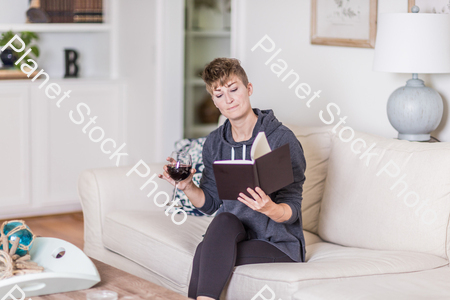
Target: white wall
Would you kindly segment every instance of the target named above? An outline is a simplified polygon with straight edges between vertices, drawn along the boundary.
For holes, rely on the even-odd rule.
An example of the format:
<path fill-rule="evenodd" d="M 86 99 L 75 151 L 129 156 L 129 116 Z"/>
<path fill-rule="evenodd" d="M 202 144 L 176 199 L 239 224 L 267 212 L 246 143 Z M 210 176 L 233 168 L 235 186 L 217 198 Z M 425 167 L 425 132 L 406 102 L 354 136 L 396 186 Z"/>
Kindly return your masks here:
<path fill-rule="evenodd" d="M 141 158 L 146 160 L 152 145 L 152 139 L 154 139 L 154 126 L 153 122 L 155 114 L 152 108 L 154 105 L 155 71 L 156 73 L 155 60 L 155 35 L 156 29 L 154 19 L 156 15 L 155 10 L 155 1 L 139 1 L 140 9 L 136 9 L 135 4 L 131 4 L 126 1 L 118 1 L 119 8 L 117 13 L 118 21 L 118 46 L 119 78 L 124 78 L 127 82 L 127 144 L 130 156 L 130 162 L 132 163 Z M 141 68 L 136 66 L 140 64 L 144 66 Z"/>
<path fill-rule="evenodd" d="M 250 80 L 254 86 L 254 93 L 251 98 L 253 107 L 264 109 L 271 108 L 282 122 L 303 125 L 319 126 L 324 124 L 319 117 L 320 110 L 326 111 L 326 105 L 331 102 L 337 103 L 341 110 L 340 117 L 347 116 L 346 125 L 360 131 L 393 138 L 397 138 L 397 131 L 390 125 L 386 112 L 386 106 L 389 95 L 397 88 L 404 85 L 412 75 L 376 72 L 372 71 L 374 49 L 315 45 L 310 45 L 310 24 L 311 0 L 239 0 L 234 4 L 236 9 L 233 47 L 237 58 L 241 60 Z M 441 124 L 431 135 L 443 141 L 450 141 L 449 107 L 450 95 L 450 75 L 419 75 L 419 78 L 425 80 L 425 84 L 437 90 L 444 100 L 444 114 Z M 300 82 L 308 83 L 313 91 L 321 90 L 320 98 L 314 100 L 309 109 L 306 105 L 308 98 L 303 100 L 296 97 L 294 87 L 289 90 L 290 80 L 284 82 L 280 80 L 292 69 L 300 75 Z M 378 13 L 391 12 L 407 12 L 407 0 L 378 0 Z M 267 34 L 276 43 L 276 49 L 270 53 L 265 52 L 259 48 L 252 52 L 251 48 Z M 277 59 L 284 59 L 288 65 L 288 69 L 278 78 L 271 70 L 270 66 Z M 283 49 L 276 58 L 266 66 L 265 63 L 279 48 Z"/>
<path fill-rule="evenodd" d="M 184 0 L 157 0 L 157 23 L 156 40 L 157 44 L 156 63 L 157 68 L 156 77 L 156 100 L 158 104 L 155 110 L 157 114 L 155 118 L 156 126 L 156 144 L 152 146 L 155 148 L 155 156 L 154 161 L 165 161 L 165 159 L 174 149 L 174 142 L 183 137 L 184 85 L 184 45 L 185 9 Z"/>
<path fill-rule="evenodd" d="M 117 12 L 118 24 L 118 34 L 119 78 L 125 79 L 127 83 L 127 138 L 131 164 L 133 164 L 142 159 L 146 161 L 164 161 L 173 149 L 174 141 L 182 138 L 183 110 L 183 65 L 184 21 L 184 2 L 180 0 L 165 1 L 161 0 L 144 1 L 140 0 L 118 1 L 119 7 Z"/>
<path fill-rule="evenodd" d="M 28 0 L 0 0 L 0 23 L 25 23 L 26 19 L 26 13 L 23 13 L 28 9 L 29 5 Z M 12 6 L 15 9 L 11 9 Z"/>

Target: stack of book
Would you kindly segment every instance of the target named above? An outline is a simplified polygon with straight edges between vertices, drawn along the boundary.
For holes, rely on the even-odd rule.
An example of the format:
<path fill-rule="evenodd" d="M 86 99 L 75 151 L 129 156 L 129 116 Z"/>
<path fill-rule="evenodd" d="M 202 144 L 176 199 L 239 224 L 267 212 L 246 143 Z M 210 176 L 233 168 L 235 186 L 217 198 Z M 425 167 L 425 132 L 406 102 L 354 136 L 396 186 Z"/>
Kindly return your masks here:
<path fill-rule="evenodd" d="M 40 0 L 40 9 L 44 10 L 48 15 L 50 19 L 50 23 L 103 23 L 103 15 L 102 0 Z"/>
<path fill-rule="evenodd" d="M 40 0 L 40 8 L 46 12 L 49 17 L 51 23 L 73 23 L 74 15 L 74 0 Z"/>
<path fill-rule="evenodd" d="M 103 23 L 103 15 L 102 0 L 74 0 L 74 17 L 73 19 L 75 23 Z"/>

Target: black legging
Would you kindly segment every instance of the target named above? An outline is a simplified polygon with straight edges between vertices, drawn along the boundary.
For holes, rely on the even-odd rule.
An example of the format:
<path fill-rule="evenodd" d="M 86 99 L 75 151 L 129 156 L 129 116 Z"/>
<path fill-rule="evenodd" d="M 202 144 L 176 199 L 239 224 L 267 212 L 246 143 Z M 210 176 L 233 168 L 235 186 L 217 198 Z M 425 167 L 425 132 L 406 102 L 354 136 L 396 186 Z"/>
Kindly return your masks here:
<path fill-rule="evenodd" d="M 195 252 L 191 277 L 188 293 L 188 297 L 195 299 L 199 296 L 205 296 L 218 299 L 233 270 L 234 266 L 249 264 L 279 262 L 294 262 L 290 257 L 280 250 L 266 241 L 258 240 L 246 240 L 246 231 L 242 223 L 234 214 L 227 212 L 221 212 L 211 222 L 205 234 L 203 241 L 199 243 Z"/>

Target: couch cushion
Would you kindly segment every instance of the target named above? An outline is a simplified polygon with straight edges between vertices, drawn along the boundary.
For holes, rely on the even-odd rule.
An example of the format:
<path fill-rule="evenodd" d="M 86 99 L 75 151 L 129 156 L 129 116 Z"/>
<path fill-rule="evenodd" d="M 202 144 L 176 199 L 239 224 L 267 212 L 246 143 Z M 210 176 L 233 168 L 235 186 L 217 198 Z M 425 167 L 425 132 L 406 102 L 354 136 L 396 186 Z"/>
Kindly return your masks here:
<path fill-rule="evenodd" d="M 448 259 L 446 251 L 446 242 L 449 238 L 448 233 L 450 206 L 450 143 L 424 143 L 386 138 L 355 131 L 355 137 L 350 142 L 343 142 L 337 133 L 332 136 L 332 147 L 328 164 L 328 173 L 319 216 L 319 235 L 324 240 L 341 245 L 373 249 L 414 251 L 432 254 Z M 350 130 L 344 130 L 342 136 L 343 140 L 352 138 Z M 368 150 L 376 155 L 371 156 L 363 155 Z M 341 126 L 335 132 L 340 132 Z"/>
<path fill-rule="evenodd" d="M 448 265 L 436 269 L 423 271 L 400 274 L 389 274 L 377 276 L 367 276 L 337 280 L 332 280 L 314 285 L 303 289 L 294 294 L 293 299 L 298 300 L 326 300 L 330 299 L 337 300 L 358 300 L 362 299 L 367 300 L 384 299 L 409 300 L 450 299 L 450 269 Z"/>
<path fill-rule="evenodd" d="M 429 270 L 447 265 L 447 260 L 434 255 L 417 252 L 405 251 L 392 251 L 374 250 L 350 247 L 346 247 L 325 242 L 319 242 L 307 246 L 307 263 L 285 263 L 245 265 L 236 267 L 228 286 L 227 285 L 226 299 L 250 299 L 266 285 L 274 291 L 277 299 L 289 300 L 299 290 L 315 285 L 331 281 L 372 275 L 391 274 L 397 274 Z M 325 299 L 334 299 L 332 296 Z"/>
<path fill-rule="evenodd" d="M 301 127 L 288 124 L 284 124 L 292 130 L 302 145 L 306 161 L 305 181 L 303 187 L 302 213 L 303 229 L 318 234 L 318 228 L 320 204 L 324 191 L 327 172 L 329 154 L 331 147 L 331 130 L 332 126 L 308 127 Z"/>
<path fill-rule="evenodd" d="M 207 217 L 188 216 L 186 222 L 181 225 L 176 225 L 162 212 L 115 211 L 110 213 L 106 216 L 103 232 L 103 242 L 105 247 L 124 256 L 180 286 L 188 285 L 191 273 L 191 268 L 196 247 L 203 239 L 203 235 L 213 218 Z M 304 231 L 306 245 L 323 242 L 317 235 Z"/>

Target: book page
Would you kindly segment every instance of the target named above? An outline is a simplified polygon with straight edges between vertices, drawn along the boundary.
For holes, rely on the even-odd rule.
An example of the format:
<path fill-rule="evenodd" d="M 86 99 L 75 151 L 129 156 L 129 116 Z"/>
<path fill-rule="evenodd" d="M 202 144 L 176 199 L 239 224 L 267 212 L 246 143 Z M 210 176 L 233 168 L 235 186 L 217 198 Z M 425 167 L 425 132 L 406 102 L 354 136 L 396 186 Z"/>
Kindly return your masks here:
<path fill-rule="evenodd" d="M 263 132 L 259 132 L 253 143 L 251 151 L 251 159 L 254 160 L 272 151 L 271 150 L 271 149 L 265 134 L 265 132 L 261 131 Z"/>

